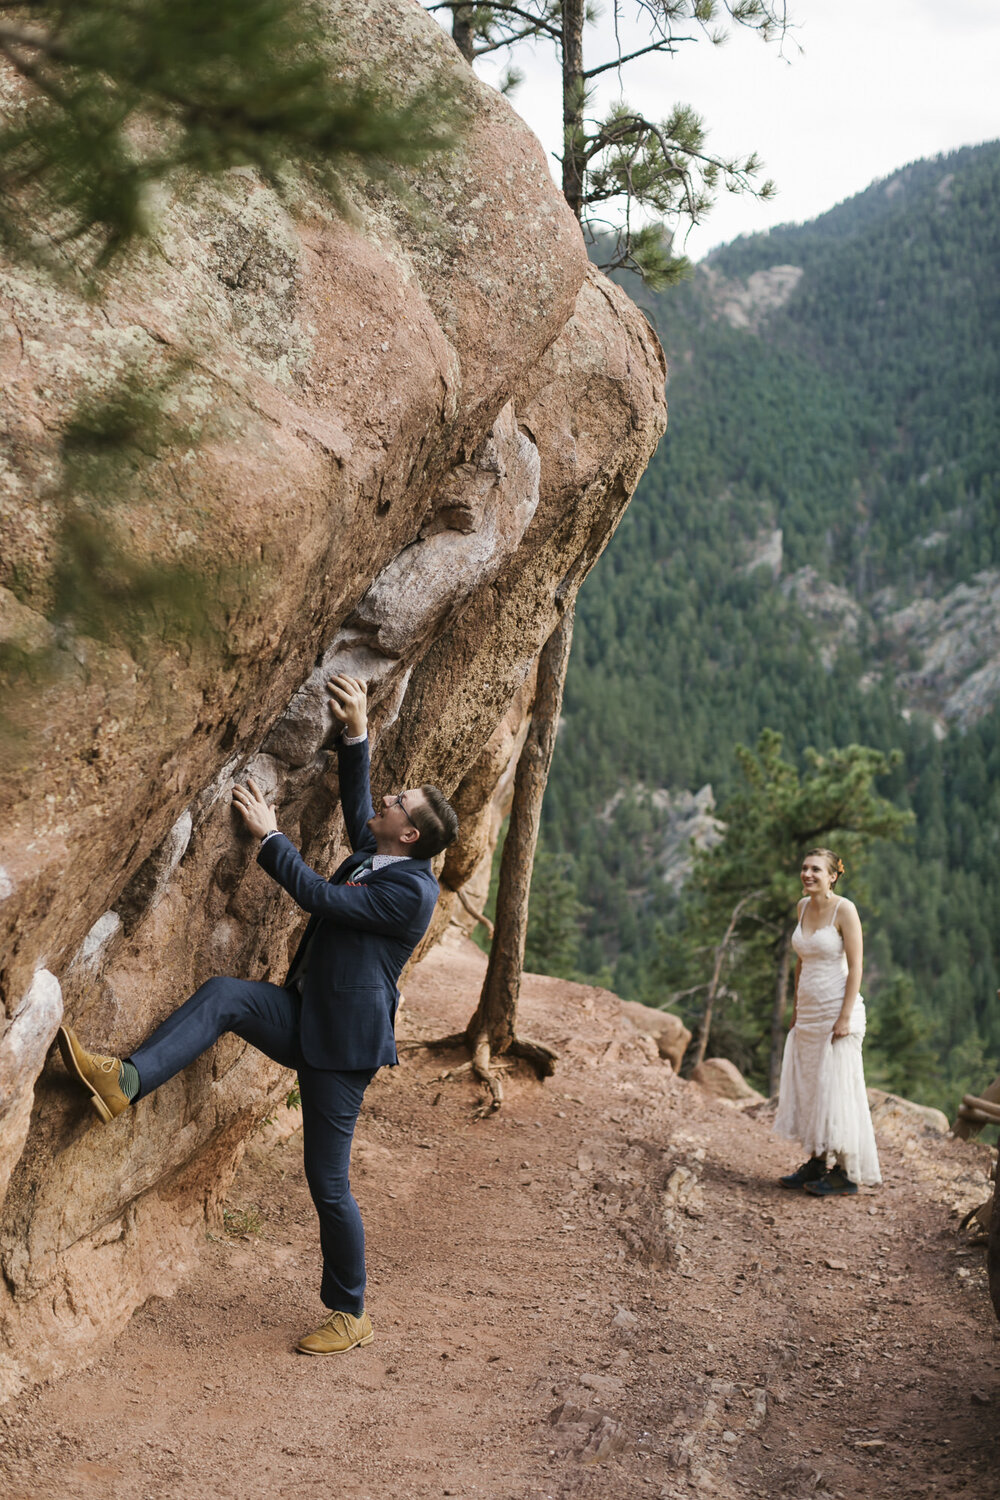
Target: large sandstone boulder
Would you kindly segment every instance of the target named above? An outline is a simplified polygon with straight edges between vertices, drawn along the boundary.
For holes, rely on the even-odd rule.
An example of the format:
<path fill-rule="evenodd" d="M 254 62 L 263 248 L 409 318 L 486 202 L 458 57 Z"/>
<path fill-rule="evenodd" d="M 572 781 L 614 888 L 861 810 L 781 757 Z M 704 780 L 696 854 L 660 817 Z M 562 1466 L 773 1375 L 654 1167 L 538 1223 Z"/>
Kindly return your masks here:
<path fill-rule="evenodd" d="M 714 1057 L 705 1059 L 691 1071 L 691 1079 L 715 1097 L 743 1105 L 765 1102 L 765 1096 L 751 1086 L 732 1062 L 727 1059 Z"/>
<path fill-rule="evenodd" d="M 936 1108 L 919 1104 L 876 1088 L 868 1088 L 867 1095 L 873 1123 L 880 1134 L 890 1138 L 901 1144 L 914 1135 L 947 1135 L 950 1128 L 947 1116 Z"/>
<path fill-rule="evenodd" d="M 534 139 L 503 98 L 473 78 L 434 21 L 411 0 L 345 0 L 336 26 L 353 58 L 377 59 L 381 76 L 403 93 L 444 72 L 456 80 L 470 111 L 459 148 L 415 176 L 406 192 L 356 183 L 350 224 L 303 188 L 292 208 L 246 170 L 162 203 L 159 245 L 117 278 L 99 307 L 15 265 L 0 268 L 0 640 L 38 651 L 44 670 L 13 704 L 22 735 L 4 740 L 0 796 L 0 1196 L 0 1393 L 55 1373 L 104 1345 L 149 1291 L 168 1292 L 186 1272 L 249 1132 L 288 1086 L 287 1075 L 233 1038 L 109 1127 L 98 1126 L 48 1047 L 64 1013 L 88 1043 L 126 1052 L 211 972 L 280 975 L 301 921 L 261 871 L 229 808 L 232 780 L 251 770 L 277 800 L 281 825 L 324 870 L 345 852 L 321 677 L 342 668 L 370 679 L 376 788 L 437 781 L 463 810 L 462 841 L 448 854 L 439 929 L 463 884 L 488 860 L 494 804 L 530 709 L 532 664 L 555 622 L 611 535 L 665 423 L 663 355 L 646 321 L 621 291 L 588 267 L 581 239 Z M 59 468 L 58 430 L 78 401 L 130 367 L 152 381 L 184 350 L 194 357 L 171 399 L 193 436 L 150 457 L 139 486 L 106 520 L 134 556 L 209 579 L 208 627 L 193 637 L 166 623 L 137 641 L 69 636 L 50 622 L 59 515 L 50 500 Z"/>
<path fill-rule="evenodd" d="M 684 1054 L 692 1038 L 692 1034 L 675 1014 L 644 1005 L 638 1002 L 621 1001 L 623 1013 L 636 1029 L 653 1038 L 661 1056 L 669 1062 L 675 1072 L 679 1071 Z"/>

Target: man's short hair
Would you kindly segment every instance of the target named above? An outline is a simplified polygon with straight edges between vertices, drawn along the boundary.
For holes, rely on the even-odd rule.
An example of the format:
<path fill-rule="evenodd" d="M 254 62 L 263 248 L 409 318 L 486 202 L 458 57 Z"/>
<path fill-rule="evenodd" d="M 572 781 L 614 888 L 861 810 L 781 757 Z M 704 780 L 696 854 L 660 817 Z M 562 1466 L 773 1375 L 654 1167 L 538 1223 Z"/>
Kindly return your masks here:
<path fill-rule="evenodd" d="M 411 820 L 421 836 L 411 846 L 412 858 L 430 859 L 452 843 L 458 832 L 458 819 L 453 809 L 438 787 L 424 783 L 420 788 L 424 801 L 413 809 Z"/>

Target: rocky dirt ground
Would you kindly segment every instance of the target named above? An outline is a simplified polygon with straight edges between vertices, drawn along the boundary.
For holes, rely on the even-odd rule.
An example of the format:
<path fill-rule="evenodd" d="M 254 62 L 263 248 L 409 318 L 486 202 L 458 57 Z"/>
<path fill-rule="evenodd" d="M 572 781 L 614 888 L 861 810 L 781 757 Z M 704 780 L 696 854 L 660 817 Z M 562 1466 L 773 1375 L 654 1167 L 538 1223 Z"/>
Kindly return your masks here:
<path fill-rule="evenodd" d="M 96 1365 L 23 1398 L 0 1413 L 1 1475 L 7 1500 L 308 1500 L 331 1496 L 372 1500 L 684 1497 L 866 1497 L 886 1493 L 982 1500 L 999 1493 L 1000 1330 L 988 1299 L 982 1252 L 957 1231 L 960 1213 L 986 1196 L 989 1153 L 889 1118 L 879 1138 L 886 1185 L 847 1201 L 819 1202 L 775 1187 L 795 1153 L 770 1136 L 766 1108 L 754 1119 L 674 1078 L 606 992 L 535 977 L 524 983 L 522 1028 L 560 1049 L 559 1072 L 544 1084 L 512 1072 L 502 1113 L 478 1119 L 478 1092 L 468 1075 L 440 1078 L 461 1057 L 416 1051 L 372 1084 L 358 1131 L 353 1181 L 367 1224 L 374 1345 L 328 1361 L 294 1354 L 296 1336 L 319 1320 L 316 1233 L 301 1167 L 300 1138 L 278 1119 L 251 1146 L 230 1195 L 227 1224 L 208 1239 L 200 1271 L 176 1297 L 150 1300 Z M 452 1032 L 471 1012 L 485 965 L 477 949 L 458 937 L 432 953 L 408 983 L 402 1035 L 415 1038 Z"/>

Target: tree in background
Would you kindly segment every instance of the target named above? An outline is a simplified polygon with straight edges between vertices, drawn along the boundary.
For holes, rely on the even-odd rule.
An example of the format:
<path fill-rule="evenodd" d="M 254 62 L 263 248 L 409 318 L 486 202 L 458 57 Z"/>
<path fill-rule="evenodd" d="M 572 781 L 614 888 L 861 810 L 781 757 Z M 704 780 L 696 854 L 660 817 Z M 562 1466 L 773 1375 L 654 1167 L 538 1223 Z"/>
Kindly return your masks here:
<path fill-rule="evenodd" d="M 913 838 L 874 853 L 870 883 L 878 905 L 863 908 L 871 1025 L 896 972 L 913 976 L 915 1004 L 933 1033 L 934 1081 L 909 1094 L 952 1115 L 964 1092 L 978 1093 L 1000 1058 L 1000 866 L 1000 711 L 978 678 L 976 717 L 941 720 L 944 698 L 919 680 L 919 661 L 941 660 L 947 634 L 884 630 L 884 610 L 980 590 L 979 571 L 1000 567 L 1000 365 L 999 361 L 1000 147 L 995 143 L 911 166 L 813 222 L 743 239 L 711 255 L 716 273 L 728 281 L 780 263 L 804 268 L 796 293 L 755 332 L 726 323 L 707 275 L 655 297 L 633 279 L 626 286 L 657 326 L 671 366 L 671 424 L 613 540 L 581 591 L 561 728 L 546 799 L 541 845 L 566 857 L 584 907 L 578 965 L 582 974 L 630 999 L 665 1002 L 656 929 L 675 934 L 683 896 L 663 876 L 662 837 L 636 838 L 625 815 L 627 796 L 641 788 L 684 795 L 710 783 L 720 806 L 735 788 L 734 744 L 754 745 L 764 725 L 784 733 L 784 756 L 800 765 L 805 745 L 899 746 L 904 758 L 878 790 L 916 817 Z M 710 1050 L 757 1068 L 757 1035 L 724 995 L 716 1008 Z M 861 610 L 855 638 L 815 607 L 827 582 L 847 590 Z M 746 567 L 759 541 L 782 528 L 782 571 Z M 965 631 L 963 651 L 989 659 L 987 607 Z M 689 976 L 671 970 L 671 990 L 708 982 L 710 958 Z M 704 987 L 685 1018 L 696 1031 Z M 945 178 L 952 203 L 947 215 L 937 209 Z M 628 735 L 607 735 L 606 724 L 628 723 Z"/>
<path fill-rule="evenodd" d="M 438 1045 L 466 1044 L 472 1053 L 472 1071 L 488 1088 L 491 1108 L 500 1108 L 503 1098 L 502 1082 L 493 1060 L 505 1054 L 526 1059 L 541 1078 L 555 1072 L 556 1054 L 546 1046 L 519 1035 L 516 1028 L 519 993 L 524 964 L 531 882 L 543 799 L 555 743 L 572 634 L 574 601 L 570 599 L 539 655 L 535 695 L 530 726 L 518 760 L 510 816 L 501 859 L 497 889 L 496 918 L 487 971 L 477 1008 L 464 1032 L 443 1039 Z"/>
<path fill-rule="evenodd" d="M 756 156 L 724 158 L 707 150 L 705 124 L 689 105 L 675 105 L 665 120 L 651 120 L 620 99 L 602 119 L 587 114 L 598 78 L 650 54 L 672 55 L 684 44 L 700 39 L 720 45 L 736 26 L 755 30 L 765 41 L 784 40 L 790 25 L 786 0 L 636 0 L 635 12 L 646 37 L 640 46 L 625 54 L 618 39 L 618 23 L 624 9 L 619 0 L 614 3 L 616 52 L 596 62 L 585 57 L 588 26 L 594 25 L 600 12 L 583 0 L 529 0 L 516 4 L 469 5 L 462 0 L 432 0 L 429 10 L 451 12 L 453 38 L 468 62 L 522 42 L 544 42 L 554 47 L 562 66 L 563 137 L 562 192 L 592 244 L 600 241 L 603 269 L 628 268 L 639 272 L 648 283 L 659 288 L 679 279 L 689 268 L 685 258 L 672 255 L 673 228 L 680 222 L 701 223 L 720 188 L 767 198 L 775 192 L 771 181 L 756 183 L 762 166 Z M 521 77 L 509 69 L 502 87 L 515 87 Z"/>
<path fill-rule="evenodd" d="M 662 221 L 685 217 L 694 224 L 708 211 L 720 181 L 733 191 L 750 190 L 760 165 L 754 157 L 728 162 L 706 154 L 703 124 L 689 108 L 679 106 L 665 123 L 653 123 L 620 103 L 604 121 L 588 120 L 586 112 L 593 82 L 604 73 L 652 53 L 671 53 L 685 40 L 678 28 L 688 23 L 718 43 L 726 33 L 721 20 L 759 30 L 766 38 L 785 34 L 788 22 L 783 0 L 638 0 L 639 15 L 648 25 L 648 42 L 634 51 L 586 68 L 584 60 L 584 29 L 596 17 L 583 0 L 526 0 L 525 4 L 470 5 L 453 0 L 436 0 L 427 8 L 452 12 L 454 39 L 468 61 L 522 41 L 547 40 L 555 45 L 562 60 L 564 139 L 562 187 L 567 202 L 592 243 L 611 226 L 612 247 L 603 268 L 630 267 L 655 286 L 679 279 L 688 263 L 672 256 Z M 510 827 L 500 866 L 496 922 L 490 950 L 490 962 L 479 1005 L 463 1037 L 472 1051 L 472 1067 L 489 1089 L 494 1108 L 501 1104 L 503 1090 L 490 1058 L 507 1053 L 529 1057 L 540 1074 L 553 1071 L 553 1054 L 516 1036 L 515 1021 L 528 924 L 529 898 L 542 802 L 556 733 L 572 637 L 572 609 L 568 610 L 541 653 L 532 723 L 518 768 Z M 635 227 L 632 215 L 638 209 L 655 211 L 661 223 Z M 621 199 L 624 214 L 610 222 L 600 212 Z M 772 188 L 765 183 L 758 191 L 765 196 Z"/>
<path fill-rule="evenodd" d="M 877 1009 L 872 1015 L 866 1038 L 866 1049 L 869 1059 L 866 1070 L 870 1083 L 896 1094 L 912 1093 L 918 1098 L 923 1098 L 939 1073 L 939 1062 L 931 1045 L 932 1029 L 916 1003 L 914 982 L 908 974 L 896 973 L 881 993 Z"/>
<path fill-rule="evenodd" d="M 530 904 L 524 961 L 529 972 L 571 978 L 576 973 L 580 934 L 579 923 L 583 908 L 577 898 L 575 886 L 567 874 L 565 857 L 539 848 L 533 865 Z"/>
<path fill-rule="evenodd" d="M 898 839 L 913 819 L 874 790 L 875 779 L 888 773 L 899 759 L 858 744 L 826 753 L 807 751 L 805 774 L 782 758 L 782 737 L 764 729 L 754 749 L 736 747 L 742 784 L 719 812 L 727 831 L 716 846 L 696 852 L 692 874 L 685 891 L 684 922 L 672 953 L 674 974 L 706 973 L 703 986 L 714 1000 L 723 985 L 731 1000 L 739 1000 L 758 1034 L 770 1035 L 766 1073 L 772 1094 L 777 1089 L 789 988 L 801 858 L 807 847 L 822 843 L 836 848 L 854 879 L 873 839 Z M 703 1010 L 700 1046 L 703 1055 L 712 1013 Z"/>

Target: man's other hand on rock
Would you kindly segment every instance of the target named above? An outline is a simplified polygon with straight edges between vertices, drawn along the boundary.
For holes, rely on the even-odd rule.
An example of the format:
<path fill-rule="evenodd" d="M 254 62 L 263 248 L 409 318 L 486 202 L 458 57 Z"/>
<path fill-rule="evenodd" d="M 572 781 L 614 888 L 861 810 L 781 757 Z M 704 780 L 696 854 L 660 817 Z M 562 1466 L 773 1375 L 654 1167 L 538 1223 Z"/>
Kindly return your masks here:
<path fill-rule="evenodd" d="M 239 810 L 249 831 L 259 838 L 278 830 L 274 807 L 268 805 L 262 792 L 253 779 L 249 778 L 246 786 L 235 784 L 232 795 L 233 805 Z"/>
<path fill-rule="evenodd" d="M 364 738 L 367 733 L 367 686 L 365 681 L 342 674 L 333 676 L 326 684 L 330 695 L 330 706 L 335 719 L 343 725 L 346 737 L 355 740 Z"/>

